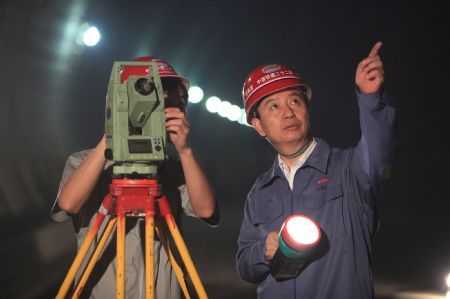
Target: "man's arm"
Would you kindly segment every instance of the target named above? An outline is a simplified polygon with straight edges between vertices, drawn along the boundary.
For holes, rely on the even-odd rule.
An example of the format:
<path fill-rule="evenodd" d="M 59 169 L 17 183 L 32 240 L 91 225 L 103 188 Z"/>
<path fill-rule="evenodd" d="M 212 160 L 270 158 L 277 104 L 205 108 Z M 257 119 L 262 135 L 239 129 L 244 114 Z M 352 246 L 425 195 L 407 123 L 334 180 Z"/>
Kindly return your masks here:
<path fill-rule="evenodd" d="M 395 109 L 388 100 L 382 89 L 382 84 L 384 81 L 384 75 L 383 64 L 378 54 L 378 52 L 381 47 L 381 42 L 377 42 L 374 46 L 367 57 L 360 62 L 357 68 L 355 78 L 355 82 L 358 89 L 358 100 L 360 115 L 360 121 L 362 136 L 360 141 L 356 148 L 355 153 L 354 165 L 358 171 L 362 171 L 363 176 L 359 176 L 357 172 L 357 177 L 365 177 L 371 185 L 379 186 L 382 181 L 384 174 L 389 168 L 395 153 Z"/>
<path fill-rule="evenodd" d="M 175 146 L 180 158 L 185 178 L 190 201 L 194 212 L 197 217 L 204 218 L 211 218 L 216 210 L 216 203 L 213 190 L 206 176 L 197 161 L 192 150 L 187 141 L 189 133 L 189 125 L 185 113 L 176 108 L 166 108 L 165 111 L 167 120 L 166 125 L 170 139 Z"/>
<path fill-rule="evenodd" d="M 252 283 L 260 283 L 270 274 L 269 261 L 273 256 L 278 246 L 277 237 L 277 233 L 275 232 L 269 233 L 268 236 L 262 236 L 262 232 L 256 228 L 251 219 L 254 213 L 249 200 L 252 198 L 252 192 L 251 190 L 244 208 L 244 216 L 238 240 L 238 249 L 236 257 L 236 262 L 238 271 L 242 279 Z"/>
<path fill-rule="evenodd" d="M 107 161 L 104 156 L 104 152 L 106 147 L 106 141 L 104 135 L 101 140 L 88 156 L 73 173 L 67 180 L 62 187 L 61 191 L 58 198 L 58 204 L 61 209 L 68 213 L 77 213 L 89 197 L 95 186 L 101 173 L 102 172 Z"/>

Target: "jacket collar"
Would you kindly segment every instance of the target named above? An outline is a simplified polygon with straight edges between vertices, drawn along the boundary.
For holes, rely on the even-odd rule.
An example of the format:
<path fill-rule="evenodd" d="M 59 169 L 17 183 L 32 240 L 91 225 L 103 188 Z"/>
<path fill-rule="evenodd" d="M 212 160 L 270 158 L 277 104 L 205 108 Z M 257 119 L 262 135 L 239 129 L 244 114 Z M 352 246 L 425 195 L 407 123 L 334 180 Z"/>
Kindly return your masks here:
<path fill-rule="evenodd" d="M 329 145 L 323 140 L 319 138 L 315 138 L 317 142 L 317 145 L 304 164 L 301 168 L 310 167 L 314 168 L 323 173 L 326 173 L 327 170 L 330 151 Z M 261 179 L 261 188 L 267 185 L 277 178 L 285 176 L 279 166 L 278 155 L 275 159 L 271 169 L 264 174 Z"/>

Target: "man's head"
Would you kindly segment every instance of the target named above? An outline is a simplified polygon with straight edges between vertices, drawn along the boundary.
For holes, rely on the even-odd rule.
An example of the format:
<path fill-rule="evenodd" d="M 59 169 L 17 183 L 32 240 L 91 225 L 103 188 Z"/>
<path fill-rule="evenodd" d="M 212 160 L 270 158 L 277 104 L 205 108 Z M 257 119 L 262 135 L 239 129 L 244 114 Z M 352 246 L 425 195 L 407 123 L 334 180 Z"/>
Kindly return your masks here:
<path fill-rule="evenodd" d="M 255 129 L 261 136 L 266 137 L 279 151 L 283 148 L 288 150 L 291 144 L 293 148 L 299 143 L 303 142 L 309 133 L 309 102 L 311 98 L 311 90 L 303 81 L 299 76 L 286 66 L 277 64 L 270 64 L 261 66 L 252 71 L 245 81 L 243 87 L 243 97 L 248 123 L 252 124 Z"/>
<path fill-rule="evenodd" d="M 190 85 L 189 80 L 181 76 L 179 76 L 170 64 L 163 60 L 155 57 L 145 56 L 147 57 L 140 57 L 133 60 L 136 61 L 141 61 L 156 62 L 158 66 L 158 69 L 163 88 L 165 101 L 165 107 L 176 107 L 185 112 L 188 96 L 188 90 Z M 127 80 L 129 76 L 148 76 L 151 71 L 149 66 L 125 66 L 121 72 L 121 83 L 123 83 Z"/>

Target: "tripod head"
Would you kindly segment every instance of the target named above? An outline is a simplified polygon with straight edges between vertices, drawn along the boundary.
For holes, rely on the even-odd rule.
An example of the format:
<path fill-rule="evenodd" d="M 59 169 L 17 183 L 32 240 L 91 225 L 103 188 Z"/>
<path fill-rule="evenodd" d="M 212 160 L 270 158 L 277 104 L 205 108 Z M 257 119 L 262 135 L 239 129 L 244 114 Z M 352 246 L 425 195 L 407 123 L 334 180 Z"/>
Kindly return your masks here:
<path fill-rule="evenodd" d="M 165 155 L 166 131 L 164 109 L 164 96 L 157 64 L 153 62 L 117 61 L 113 63 L 106 100 L 105 117 L 105 131 L 107 147 L 104 154 L 107 159 L 115 161 L 113 168 L 113 176 L 120 177 L 156 177 L 158 165 L 164 161 Z M 122 83 L 121 78 L 121 72 L 125 66 L 145 66 L 149 70 L 147 75 L 131 75 Z"/>

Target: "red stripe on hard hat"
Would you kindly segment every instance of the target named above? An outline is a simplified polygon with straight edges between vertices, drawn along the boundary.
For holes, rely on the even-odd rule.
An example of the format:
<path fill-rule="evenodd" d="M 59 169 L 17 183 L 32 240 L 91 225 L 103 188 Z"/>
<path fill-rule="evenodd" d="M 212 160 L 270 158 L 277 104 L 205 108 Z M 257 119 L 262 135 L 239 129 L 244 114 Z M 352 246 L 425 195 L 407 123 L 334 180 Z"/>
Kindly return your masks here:
<path fill-rule="evenodd" d="M 298 77 L 294 76 L 290 76 L 288 77 L 283 77 L 274 79 L 270 81 L 268 81 L 260 85 L 254 90 L 249 94 L 245 97 L 248 99 L 256 92 L 265 86 L 273 83 L 280 80 L 289 79 L 296 79 L 298 82 Z"/>

